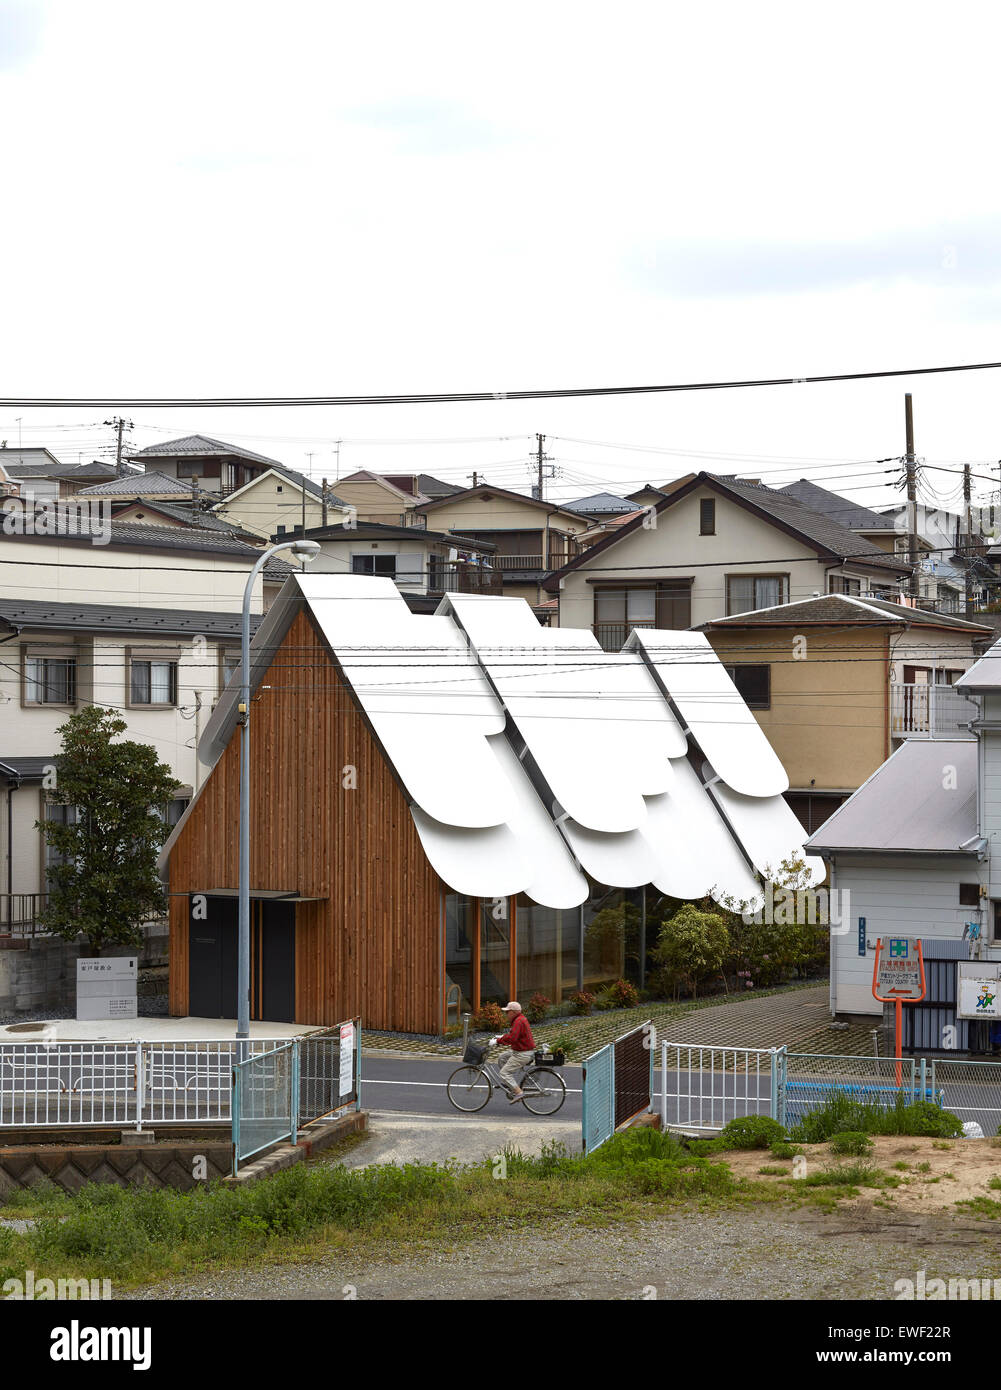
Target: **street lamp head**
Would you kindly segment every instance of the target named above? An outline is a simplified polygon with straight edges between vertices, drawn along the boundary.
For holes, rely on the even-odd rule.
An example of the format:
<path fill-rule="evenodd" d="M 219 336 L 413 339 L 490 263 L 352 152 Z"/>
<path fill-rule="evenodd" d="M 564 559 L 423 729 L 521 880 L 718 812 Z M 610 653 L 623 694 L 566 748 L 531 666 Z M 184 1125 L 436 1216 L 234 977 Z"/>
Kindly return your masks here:
<path fill-rule="evenodd" d="M 298 540 L 293 543 L 291 547 L 293 554 L 304 557 L 312 557 L 319 553 L 321 547 L 316 541 Z"/>

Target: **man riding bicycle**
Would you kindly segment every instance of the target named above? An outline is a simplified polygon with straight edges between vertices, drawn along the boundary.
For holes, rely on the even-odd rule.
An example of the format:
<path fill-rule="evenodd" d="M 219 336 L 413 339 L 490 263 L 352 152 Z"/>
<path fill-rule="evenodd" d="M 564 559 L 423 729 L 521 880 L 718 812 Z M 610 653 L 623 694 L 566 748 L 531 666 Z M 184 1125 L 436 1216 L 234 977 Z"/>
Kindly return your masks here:
<path fill-rule="evenodd" d="M 530 1026 L 519 1002 L 511 1001 L 504 1008 L 510 1031 L 492 1040 L 498 1046 L 510 1045 L 511 1053 L 500 1068 L 500 1078 L 509 1094 L 510 1104 L 518 1103 L 524 1096 L 519 1082 L 523 1073 L 534 1061 L 535 1043 Z"/>

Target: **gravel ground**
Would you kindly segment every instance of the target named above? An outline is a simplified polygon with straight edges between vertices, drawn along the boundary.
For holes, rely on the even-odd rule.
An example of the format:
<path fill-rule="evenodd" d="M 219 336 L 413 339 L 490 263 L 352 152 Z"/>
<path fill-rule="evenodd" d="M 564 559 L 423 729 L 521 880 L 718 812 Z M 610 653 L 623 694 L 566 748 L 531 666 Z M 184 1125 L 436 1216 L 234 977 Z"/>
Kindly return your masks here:
<path fill-rule="evenodd" d="M 993 1224 L 959 1220 L 951 1216 L 902 1219 L 899 1213 L 880 1215 L 858 1203 L 850 1203 L 832 1215 L 805 1208 L 736 1209 L 708 1214 L 694 1210 L 600 1229 L 562 1221 L 537 1232 L 516 1231 L 508 1243 L 493 1237 L 488 1245 L 464 1244 L 390 1261 L 363 1262 L 351 1256 L 222 1272 L 134 1291 L 121 1297 L 158 1300 L 215 1299 L 468 1301 L 492 1299 L 637 1300 L 645 1298 L 715 1300 L 894 1299 L 894 1282 L 925 1270 L 927 1277 L 1001 1277 L 1001 1250 Z"/>

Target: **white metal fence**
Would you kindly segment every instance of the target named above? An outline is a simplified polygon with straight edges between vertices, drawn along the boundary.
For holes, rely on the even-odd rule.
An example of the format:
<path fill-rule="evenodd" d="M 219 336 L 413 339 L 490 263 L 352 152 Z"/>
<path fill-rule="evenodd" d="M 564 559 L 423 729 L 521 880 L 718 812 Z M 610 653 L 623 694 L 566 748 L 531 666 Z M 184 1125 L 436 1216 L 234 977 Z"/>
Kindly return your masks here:
<path fill-rule="evenodd" d="M 777 1106 L 776 1086 L 779 1074 L 776 1064 L 777 1049 L 756 1049 L 706 1046 L 663 1042 L 661 1046 L 661 1079 L 660 1106 L 662 1129 L 670 1127 L 699 1130 L 720 1130 L 730 1119 L 751 1114 L 775 1115 Z"/>
<path fill-rule="evenodd" d="M 147 1125 L 229 1121 L 231 1114 L 232 1074 L 237 1055 L 236 1040 L 99 1042 L 0 1042 L 0 1129 L 18 1127 L 103 1126 L 142 1128 Z M 247 1056 L 259 1055 L 288 1043 L 288 1039 L 254 1039 L 242 1044 Z"/>

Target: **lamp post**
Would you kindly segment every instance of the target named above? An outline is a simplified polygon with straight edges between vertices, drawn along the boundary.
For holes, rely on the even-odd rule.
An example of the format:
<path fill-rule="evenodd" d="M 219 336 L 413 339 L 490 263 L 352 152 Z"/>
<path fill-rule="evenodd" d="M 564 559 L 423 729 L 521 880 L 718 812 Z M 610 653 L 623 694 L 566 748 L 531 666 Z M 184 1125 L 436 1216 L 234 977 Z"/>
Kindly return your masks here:
<path fill-rule="evenodd" d="M 272 546 L 263 553 L 250 572 L 245 589 L 242 612 L 240 701 L 238 709 L 242 717 L 240 755 L 238 917 L 238 997 L 237 1040 L 249 1039 L 250 947 L 250 734 L 249 724 L 250 704 L 250 607 L 255 580 L 268 560 L 283 549 L 304 557 L 316 556 L 320 548 L 318 543 L 301 539 Z"/>

